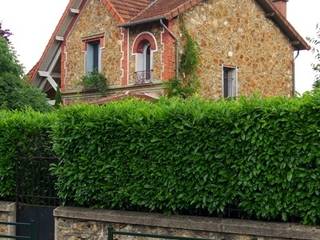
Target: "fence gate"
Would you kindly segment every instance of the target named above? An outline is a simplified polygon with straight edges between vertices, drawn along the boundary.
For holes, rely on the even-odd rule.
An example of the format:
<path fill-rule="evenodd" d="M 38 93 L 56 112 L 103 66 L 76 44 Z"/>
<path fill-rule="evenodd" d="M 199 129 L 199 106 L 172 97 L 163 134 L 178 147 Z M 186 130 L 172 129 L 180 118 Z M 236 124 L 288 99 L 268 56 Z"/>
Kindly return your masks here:
<path fill-rule="evenodd" d="M 54 240 L 54 223 L 53 210 L 59 203 L 54 187 L 54 179 L 49 172 L 50 164 L 57 162 L 57 158 L 51 157 L 22 157 L 16 160 L 16 193 L 17 215 L 17 222 L 30 223 L 34 223 L 36 231 L 35 235 L 35 239 L 40 240 Z M 22 225 L 16 225 L 16 234 L 20 236 L 24 236 L 29 234 L 29 230 Z"/>

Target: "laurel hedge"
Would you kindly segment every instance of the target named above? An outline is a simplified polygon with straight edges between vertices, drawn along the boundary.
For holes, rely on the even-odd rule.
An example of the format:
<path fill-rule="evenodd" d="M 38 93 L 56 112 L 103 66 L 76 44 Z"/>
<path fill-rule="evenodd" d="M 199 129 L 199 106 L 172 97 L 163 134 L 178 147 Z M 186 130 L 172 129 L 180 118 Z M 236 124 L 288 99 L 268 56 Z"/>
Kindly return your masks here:
<path fill-rule="evenodd" d="M 54 150 L 61 160 L 58 164 L 52 166 L 52 172 L 57 178 L 56 186 L 60 198 L 66 202 L 81 206 L 122 209 L 141 209 L 151 211 L 180 213 L 191 209 L 212 212 L 222 212 L 228 205 L 236 206 L 254 218 L 289 220 L 293 218 L 305 223 L 320 223 L 320 93 L 292 99 L 278 98 L 266 100 L 257 98 L 234 101 L 219 101 L 214 103 L 197 99 L 187 100 L 161 100 L 157 104 L 131 100 L 109 104 L 105 106 L 75 106 L 63 109 L 53 129 Z"/>
<path fill-rule="evenodd" d="M 51 139 L 50 135 L 52 126 L 56 116 L 52 113 L 43 114 L 29 110 L 20 112 L 16 111 L 0 111 L 0 199 L 6 200 L 10 200 L 14 199 L 16 188 L 16 161 L 18 158 L 27 160 L 28 158 L 35 156 L 53 156 Z M 27 168 L 23 170 L 30 173 L 25 176 L 39 173 L 34 172 L 32 168 Z M 24 193 L 29 190 L 24 189 Z M 36 182 L 35 185 L 30 187 L 36 187 Z"/>

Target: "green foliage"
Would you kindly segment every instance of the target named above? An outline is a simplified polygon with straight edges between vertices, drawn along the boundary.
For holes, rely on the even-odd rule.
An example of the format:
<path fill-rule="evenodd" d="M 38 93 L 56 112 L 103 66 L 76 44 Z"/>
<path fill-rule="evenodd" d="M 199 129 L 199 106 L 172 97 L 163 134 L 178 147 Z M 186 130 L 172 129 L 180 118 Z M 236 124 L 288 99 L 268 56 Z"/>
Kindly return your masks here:
<path fill-rule="evenodd" d="M 23 109 L 29 107 L 39 111 L 48 111 L 50 107 L 47 102 L 45 95 L 38 89 L 32 86 L 22 77 L 23 73 L 22 68 L 18 61 L 12 48 L 5 39 L 0 37 L 0 109 Z"/>
<path fill-rule="evenodd" d="M 10 46 L 7 41 L 0 37 L 0 76 L 3 74 L 8 73 L 12 74 L 16 76 L 22 76 L 23 73 L 22 68 L 17 59 L 13 49 Z"/>
<path fill-rule="evenodd" d="M 313 87 L 315 89 L 320 88 L 320 25 L 318 24 L 317 23 L 316 30 L 316 36 L 313 38 L 308 38 L 309 41 L 313 46 L 312 50 L 314 54 L 316 61 L 313 65 L 312 63 L 313 70 L 315 71 L 316 77 Z"/>
<path fill-rule="evenodd" d="M 48 114 L 42 114 L 29 110 L 21 112 L 0 111 L 0 191 L 0 199 L 4 199 L 7 200 L 12 199 L 15 193 L 15 167 L 16 159 L 29 156 L 52 156 L 52 143 L 49 136 L 55 117 L 52 113 Z M 24 170 L 34 174 L 39 174 L 33 171 L 32 167 Z M 28 189 L 24 189 L 26 193 Z"/>
<path fill-rule="evenodd" d="M 139 209 L 178 213 L 193 210 L 197 211 L 222 212 L 227 205 L 234 205 L 239 207 L 251 216 L 263 219 L 276 219 L 281 218 L 286 221 L 291 218 L 296 218 L 305 223 L 320 223 L 320 92 L 300 98 L 291 99 L 279 98 L 264 100 L 258 98 L 235 101 L 221 101 L 214 103 L 193 98 L 185 101 L 174 99 L 161 101 L 155 104 L 131 100 L 109 104 L 105 106 L 74 106 L 63 110 L 53 130 L 54 150 L 62 161 L 51 168 L 58 179 L 56 185 L 60 197 L 66 202 L 71 202 L 81 206 L 124 209 Z"/>
<path fill-rule="evenodd" d="M 181 79 L 174 78 L 164 84 L 166 84 L 167 95 L 169 98 L 174 97 L 179 97 L 185 99 L 194 95 L 195 93 L 196 86 L 192 86 L 188 84 L 184 84 L 187 82 L 181 80 Z"/>
<path fill-rule="evenodd" d="M 187 31 L 184 26 L 183 22 L 181 22 L 181 28 L 184 40 L 185 40 L 184 49 L 180 62 L 179 73 L 180 75 L 178 79 L 176 78 L 171 79 L 166 85 L 168 97 L 178 97 L 187 98 L 193 96 L 197 91 L 199 87 L 199 80 L 197 76 L 197 71 L 199 63 L 199 48 L 198 44 L 191 36 Z"/>
<path fill-rule="evenodd" d="M 93 71 L 82 77 L 82 81 L 85 88 L 89 90 L 98 90 L 101 94 L 105 94 L 108 88 L 108 83 L 107 78 L 103 75 L 105 74 L 100 73 L 97 71 Z"/>
<path fill-rule="evenodd" d="M 190 35 L 186 30 L 183 30 L 183 35 L 186 40 L 186 42 L 184 48 L 184 52 L 181 57 L 180 68 L 181 73 L 186 77 L 183 78 L 191 77 L 193 78 L 196 73 L 198 67 L 199 61 L 199 47 L 197 43 Z"/>
<path fill-rule="evenodd" d="M 9 29 L 4 29 L 2 28 L 2 24 L 0 21 L 0 37 L 4 38 L 7 42 L 9 42 L 9 38 L 12 34 Z"/>
<path fill-rule="evenodd" d="M 55 98 L 55 108 L 61 108 L 59 107 L 63 104 L 61 92 L 59 87 L 58 86 Z"/>

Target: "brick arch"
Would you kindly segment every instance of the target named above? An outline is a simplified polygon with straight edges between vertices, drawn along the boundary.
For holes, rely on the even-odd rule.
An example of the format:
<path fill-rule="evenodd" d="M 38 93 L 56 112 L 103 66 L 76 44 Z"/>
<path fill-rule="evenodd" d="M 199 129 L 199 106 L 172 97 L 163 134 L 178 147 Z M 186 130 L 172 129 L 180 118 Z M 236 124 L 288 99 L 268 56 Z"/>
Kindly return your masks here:
<path fill-rule="evenodd" d="M 156 40 L 153 34 L 151 33 L 146 32 L 138 35 L 134 41 L 133 46 L 133 53 L 143 53 L 143 48 L 146 43 L 149 43 L 152 51 L 156 51 L 157 49 L 157 45 Z"/>

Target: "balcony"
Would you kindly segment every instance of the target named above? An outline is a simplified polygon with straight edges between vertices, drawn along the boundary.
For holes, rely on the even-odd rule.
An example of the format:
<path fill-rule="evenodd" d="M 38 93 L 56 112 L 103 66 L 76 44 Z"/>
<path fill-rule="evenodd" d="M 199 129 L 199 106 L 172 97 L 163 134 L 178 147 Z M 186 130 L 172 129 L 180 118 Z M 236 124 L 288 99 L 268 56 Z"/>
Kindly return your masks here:
<path fill-rule="evenodd" d="M 135 84 L 138 85 L 148 84 L 152 83 L 152 70 L 150 71 L 141 71 L 135 72 Z"/>

